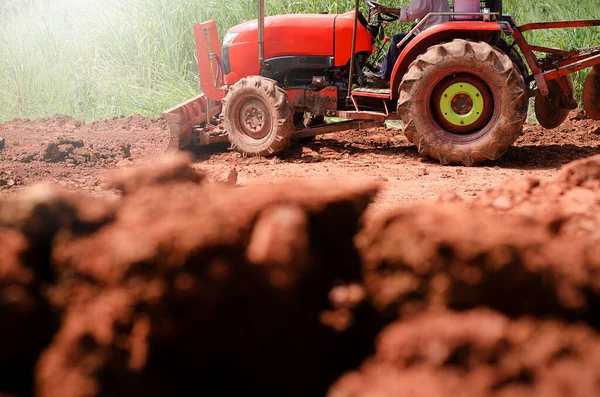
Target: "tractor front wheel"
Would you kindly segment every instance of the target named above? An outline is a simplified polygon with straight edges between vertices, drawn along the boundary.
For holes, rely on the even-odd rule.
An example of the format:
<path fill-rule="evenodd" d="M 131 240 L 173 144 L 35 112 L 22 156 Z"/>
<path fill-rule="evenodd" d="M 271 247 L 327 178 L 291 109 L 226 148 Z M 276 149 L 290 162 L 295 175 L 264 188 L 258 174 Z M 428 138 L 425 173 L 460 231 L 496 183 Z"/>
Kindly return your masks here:
<path fill-rule="evenodd" d="M 399 89 L 398 114 L 402 121 L 405 134 L 410 141 L 417 145 L 420 154 L 434 158 L 444 164 L 462 164 L 470 166 L 489 160 L 495 160 L 502 156 L 520 135 L 527 116 L 528 98 L 526 87 L 521 73 L 508 56 L 500 50 L 485 43 L 457 39 L 451 42 L 433 46 L 413 62 L 403 79 Z"/>
<path fill-rule="evenodd" d="M 242 79 L 232 86 L 223 101 L 223 109 L 222 114 L 224 126 L 233 149 L 237 150 L 245 155 L 268 156 L 277 154 L 286 148 L 294 129 L 292 106 L 289 105 L 286 92 L 278 86 L 274 80 L 269 79 L 258 76 L 252 76 Z"/>

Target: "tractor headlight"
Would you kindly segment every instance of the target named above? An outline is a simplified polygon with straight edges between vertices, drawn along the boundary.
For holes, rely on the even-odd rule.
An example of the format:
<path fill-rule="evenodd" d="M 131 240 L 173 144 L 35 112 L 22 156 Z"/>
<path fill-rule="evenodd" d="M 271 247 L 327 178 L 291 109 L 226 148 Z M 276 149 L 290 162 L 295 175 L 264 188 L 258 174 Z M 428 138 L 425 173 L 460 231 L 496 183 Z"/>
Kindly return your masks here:
<path fill-rule="evenodd" d="M 229 32 L 224 36 L 223 43 L 223 47 L 229 46 L 235 39 L 239 34 L 239 32 Z"/>
<path fill-rule="evenodd" d="M 229 46 L 235 39 L 239 34 L 238 32 L 230 32 L 225 35 L 223 40 L 222 51 L 224 71 L 226 75 L 231 73 L 231 69 L 229 59 Z"/>

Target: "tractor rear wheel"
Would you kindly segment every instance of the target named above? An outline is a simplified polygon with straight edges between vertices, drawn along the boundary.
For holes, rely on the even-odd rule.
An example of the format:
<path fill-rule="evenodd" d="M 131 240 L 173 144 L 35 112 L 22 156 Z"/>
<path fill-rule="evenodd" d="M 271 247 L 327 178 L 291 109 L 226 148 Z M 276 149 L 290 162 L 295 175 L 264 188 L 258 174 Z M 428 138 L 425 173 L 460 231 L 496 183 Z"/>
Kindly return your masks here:
<path fill-rule="evenodd" d="M 224 126 L 233 149 L 247 155 L 268 156 L 277 154 L 286 148 L 294 129 L 292 106 L 289 105 L 286 92 L 278 86 L 274 80 L 269 79 L 258 76 L 252 76 L 242 79 L 233 85 L 224 99 L 222 114 Z"/>
<path fill-rule="evenodd" d="M 451 42 L 432 46 L 412 63 L 399 88 L 398 114 L 402 121 L 405 134 L 410 141 L 417 145 L 420 154 L 439 160 L 443 164 L 462 164 L 470 166 L 489 160 L 495 160 L 502 156 L 520 135 L 527 116 L 528 104 L 528 95 L 522 74 L 509 57 L 500 50 L 485 43 L 456 39 Z"/>

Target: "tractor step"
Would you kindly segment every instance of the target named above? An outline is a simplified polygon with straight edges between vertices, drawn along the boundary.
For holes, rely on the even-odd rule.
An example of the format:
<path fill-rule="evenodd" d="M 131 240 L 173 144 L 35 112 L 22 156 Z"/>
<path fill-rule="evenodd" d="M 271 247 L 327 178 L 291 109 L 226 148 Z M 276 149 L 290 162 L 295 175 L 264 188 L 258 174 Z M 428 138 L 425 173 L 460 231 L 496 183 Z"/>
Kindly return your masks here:
<path fill-rule="evenodd" d="M 352 90 L 352 97 L 367 97 L 380 98 L 384 99 L 386 98 L 390 98 L 391 89 L 387 88 L 373 88 L 362 87 Z"/>
<path fill-rule="evenodd" d="M 303 129 L 292 134 L 292 139 L 297 139 L 311 137 L 324 134 L 349 130 L 354 129 L 356 130 L 373 128 L 383 126 L 385 125 L 383 120 L 371 119 L 367 119 L 363 120 L 350 120 L 314 127 Z"/>

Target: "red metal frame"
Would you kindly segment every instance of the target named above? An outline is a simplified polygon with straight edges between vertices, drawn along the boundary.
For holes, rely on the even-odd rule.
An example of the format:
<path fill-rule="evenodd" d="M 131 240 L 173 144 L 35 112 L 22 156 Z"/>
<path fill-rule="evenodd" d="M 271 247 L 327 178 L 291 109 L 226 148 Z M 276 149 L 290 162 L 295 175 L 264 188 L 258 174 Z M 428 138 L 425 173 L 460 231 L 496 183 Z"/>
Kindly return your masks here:
<path fill-rule="evenodd" d="M 384 126 L 385 120 L 383 117 L 371 117 L 367 118 L 355 118 L 350 120 L 304 129 L 293 133 L 292 139 L 296 139 L 337 132 L 353 129 L 363 129 Z"/>
<path fill-rule="evenodd" d="M 384 89 L 361 88 L 357 88 L 352 91 L 352 96 L 359 97 L 368 97 L 373 98 L 390 99 L 390 90 L 386 88 Z"/>
<path fill-rule="evenodd" d="M 448 22 L 437 25 L 426 30 L 420 33 L 406 45 L 395 64 L 391 77 L 390 86 L 391 88 L 389 98 L 391 99 L 398 96 L 398 89 L 402 79 L 413 61 L 430 47 L 437 44 L 457 38 L 466 39 L 471 39 L 477 41 L 488 41 L 491 35 L 500 35 L 502 31 L 502 27 L 497 22 L 471 21 L 459 22 Z"/>
<path fill-rule="evenodd" d="M 600 20 L 593 19 L 591 20 L 576 20 L 566 21 L 546 22 L 542 22 L 530 23 L 523 25 L 519 26 L 520 32 L 524 32 L 534 30 L 538 30 L 564 28 L 591 27 L 600 26 Z"/>
<path fill-rule="evenodd" d="M 221 47 L 215 21 L 211 20 L 200 24 L 195 24 L 194 28 L 198 65 L 202 90 L 207 97 L 214 101 L 219 101 L 225 97 L 226 93 L 223 87 L 223 71 L 215 76 L 215 69 L 221 67 L 222 54 L 221 53 Z M 216 56 L 217 64 L 213 63 L 213 56 Z"/>
<path fill-rule="evenodd" d="M 595 65 L 600 64 L 600 47 L 587 50 L 580 50 L 576 49 L 568 51 L 564 50 L 530 45 L 524 37 L 523 33 L 528 31 L 548 29 L 581 28 L 579 27 L 600 27 L 600 20 L 577 20 L 573 21 L 543 22 L 527 24 L 514 28 L 513 35 L 515 42 L 519 47 L 524 55 L 541 95 L 546 96 L 549 94 L 548 87 L 548 82 Z M 545 59 L 539 60 L 534 52 L 540 52 L 551 55 Z M 565 87 L 561 87 L 565 93 Z"/>
<path fill-rule="evenodd" d="M 194 29 L 200 81 L 203 92 L 202 94 L 164 112 L 163 116 L 167 122 L 170 134 L 169 149 L 178 149 L 192 143 L 194 129 L 201 124 L 205 130 L 214 130 L 217 125 L 211 124 L 211 120 L 221 112 L 221 101 L 227 93 L 223 87 L 223 77 L 221 59 L 222 59 L 221 48 L 215 21 L 211 21 L 195 24 Z M 205 144 L 209 143 L 205 135 Z"/>
<path fill-rule="evenodd" d="M 297 111 L 309 111 L 314 114 L 321 115 L 329 114 L 339 108 L 337 102 L 338 98 L 338 87 L 329 86 L 318 91 L 307 89 L 286 89 L 286 91 L 290 105 Z"/>
<path fill-rule="evenodd" d="M 574 21 L 544 22 L 527 24 L 517 27 L 513 27 L 509 33 L 513 36 L 515 42 L 520 48 L 531 71 L 531 78 L 535 80 L 540 93 L 545 96 L 549 93 L 548 82 L 557 79 L 561 88 L 566 95 L 570 87 L 563 87 L 561 77 L 600 64 L 600 48 L 567 50 L 538 46 L 529 44 L 523 35 L 524 32 L 536 30 L 590 27 L 600 27 L 600 20 L 576 20 Z M 415 58 L 432 45 L 455 38 L 467 38 L 482 41 L 488 40 L 490 35 L 499 33 L 507 26 L 500 23 L 477 21 L 470 22 L 447 22 L 428 29 L 417 36 L 407 45 L 397 61 L 393 70 L 389 98 L 392 99 L 397 92 L 400 83 L 409 66 Z M 539 59 L 534 52 L 539 52 L 549 54 L 545 59 Z M 362 93 L 359 96 L 375 96 Z"/>

